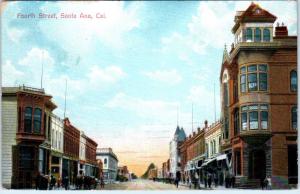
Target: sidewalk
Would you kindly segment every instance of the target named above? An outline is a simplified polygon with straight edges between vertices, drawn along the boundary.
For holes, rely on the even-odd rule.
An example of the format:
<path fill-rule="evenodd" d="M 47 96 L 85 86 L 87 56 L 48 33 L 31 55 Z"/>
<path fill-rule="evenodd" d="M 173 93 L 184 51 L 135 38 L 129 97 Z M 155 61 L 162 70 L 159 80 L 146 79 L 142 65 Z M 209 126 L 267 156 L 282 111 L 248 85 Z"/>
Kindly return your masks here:
<path fill-rule="evenodd" d="M 200 184 L 200 188 L 198 188 L 196 189 L 203 190 L 221 190 L 234 189 L 238 189 L 236 188 L 227 188 L 224 186 L 220 185 L 219 184 L 216 188 L 213 183 L 210 189 L 209 187 L 208 189 L 208 185 L 206 189 L 205 186 L 205 185 L 201 183 Z M 179 185 L 184 186 L 189 188 L 189 185 L 185 183 L 180 182 Z M 194 185 L 192 185 L 191 189 L 194 189 Z"/>

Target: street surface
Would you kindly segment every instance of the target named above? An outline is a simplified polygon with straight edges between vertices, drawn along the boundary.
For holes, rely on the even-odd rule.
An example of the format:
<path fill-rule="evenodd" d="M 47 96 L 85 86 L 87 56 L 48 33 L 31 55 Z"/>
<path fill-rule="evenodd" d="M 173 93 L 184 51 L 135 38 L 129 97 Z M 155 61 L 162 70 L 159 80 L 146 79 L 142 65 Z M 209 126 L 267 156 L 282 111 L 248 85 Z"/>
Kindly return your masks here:
<path fill-rule="evenodd" d="M 151 180 L 136 179 L 138 180 L 134 180 L 126 182 L 122 182 L 118 183 L 110 184 L 105 185 L 104 190 L 185 190 L 189 189 L 188 187 L 184 186 L 179 186 L 177 189 L 176 186 L 173 184 L 168 184 L 160 182 L 155 182 Z M 101 189 L 100 188 L 98 184 L 97 190 Z"/>

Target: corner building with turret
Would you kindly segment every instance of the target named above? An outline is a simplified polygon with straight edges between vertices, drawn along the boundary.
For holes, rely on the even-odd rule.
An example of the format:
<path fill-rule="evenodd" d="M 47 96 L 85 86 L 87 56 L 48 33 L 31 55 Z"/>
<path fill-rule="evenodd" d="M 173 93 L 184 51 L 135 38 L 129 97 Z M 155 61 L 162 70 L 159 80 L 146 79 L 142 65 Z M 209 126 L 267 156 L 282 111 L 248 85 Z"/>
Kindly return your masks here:
<path fill-rule="evenodd" d="M 229 173 L 235 176 L 236 186 L 248 188 L 259 187 L 261 180 L 267 177 L 271 179 L 272 189 L 285 189 L 294 187 L 298 184 L 297 146 L 297 36 L 288 36 L 288 28 L 283 24 L 275 24 L 277 17 L 261 7 L 257 4 L 253 3 L 244 11 L 238 11 L 234 19 L 235 23 L 232 29 L 234 36 L 234 42 L 228 52 L 225 47 L 220 75 L 221 95 L 222 135 L 221 152 L 226 153 L 230 161 Z"/>

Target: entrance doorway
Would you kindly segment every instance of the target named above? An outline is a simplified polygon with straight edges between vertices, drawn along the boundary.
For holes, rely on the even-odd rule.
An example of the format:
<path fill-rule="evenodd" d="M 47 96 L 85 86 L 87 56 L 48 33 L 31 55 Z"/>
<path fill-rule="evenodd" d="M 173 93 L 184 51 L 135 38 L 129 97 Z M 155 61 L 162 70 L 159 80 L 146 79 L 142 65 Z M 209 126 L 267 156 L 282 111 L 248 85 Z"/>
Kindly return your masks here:
<path fill-rule="evenodd" d="M 258 179 L 265 178 L 266 176 L 266 160 L 265 151 L 263 150 L 254 150 L 250 152 L 249 157 L 249 178 L 254 179 Z"/>
<path fill-rule="evenodd" d="M 289 184 L 297 184 L 298 182 L 298 173 L 297 156 L 297 145 L 289 145 L 288 148 L 288 180 Z"/>

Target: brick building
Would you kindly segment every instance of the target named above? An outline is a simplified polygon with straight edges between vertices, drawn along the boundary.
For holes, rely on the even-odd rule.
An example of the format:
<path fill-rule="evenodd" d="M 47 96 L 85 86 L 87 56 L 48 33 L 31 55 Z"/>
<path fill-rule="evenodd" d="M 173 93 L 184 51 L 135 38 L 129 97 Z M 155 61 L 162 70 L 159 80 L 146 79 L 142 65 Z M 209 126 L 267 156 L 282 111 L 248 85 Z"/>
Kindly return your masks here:
<path fill-rule="evenodd" d="M 80 132 L 77 128 L 72 125 L 68 118 L 67 118 L 65 119 L 64 120 L 64 155 L 62 169 L 62 176 L 63 178 L 67 176 L 69 177 L 70 183 L 74 184 L 75 182 L 76 177 L 78 173 L 79 150 L 80 136 Z"/>
<path fill-rule="evenodd" d="M 205 128 L 207 128 L 207 121 L 205 122 L 205 126 L 203 129 L 199 128 L 190 135 L 188 137 L 184 143 L 180 146 L 180 150 L 181 156 L 183 159 L 181 164 L 182 168 L 181 168 L 183 177 L 182 175 L 181 179 L 184 183 L 185 182 L 189 179 L 190 180 L 194 180 L 197 178 L 195 177 L 201 178 L 202 173 L 200 168 L 203 163 L 205 159 L 205 145 L 204 136 Z"/>
<path fill-rule="evenodd" d="M 22 86 L 18 87 L 3 87 L 2 90 L 2 183 L 4 188 L 33 188 L 35 185 L 35 178 L 39 172 L 43 174 L 48 174 L 50 169 L 49 160 L 50 153 L 48 145 L 49 139 L 50 141 L 49 114 L 57 107 L 51 100 L 53 97 L 45 93 L 43 89 L 39 89 Z"/>
<path fill-rule="evenodd" d="M 228 158 L 232 158 L 232 164 L 229 169 L 229 173 L 233 173 L 236 177 L 237 184 L 248 187 L 258 185 L 261 178 L 270 177 L 274 188 L 288 188 L 292 185 L 297 183 L 297 70 L 297 36 L 288 36 L 288 31 L 286 26 L 277 24 L 277 27 L 273 27 L 276 17 L 253 2 L 245 11 L 237 11 L 235 18 L 235 23 L 231 31 L 235 37 L 235 41 L 232 45 L 229 54 L 225 47 L 220 77 L 222 101 L 222 151 L 228 155 Z"/>
<path fill-rule="evenodd" d="M 85 145 L 86 151 L 85 150 L 86 157 L 85 174 L 88 176 L 95 176 L 96 174 L 97 163 L 96 156 L 96 152 L 98 144 L 90 138 L 86 136 L 86 147 Z"/>

